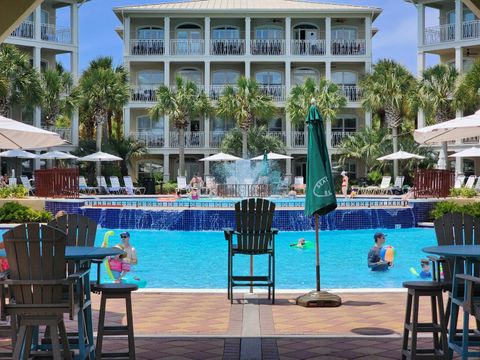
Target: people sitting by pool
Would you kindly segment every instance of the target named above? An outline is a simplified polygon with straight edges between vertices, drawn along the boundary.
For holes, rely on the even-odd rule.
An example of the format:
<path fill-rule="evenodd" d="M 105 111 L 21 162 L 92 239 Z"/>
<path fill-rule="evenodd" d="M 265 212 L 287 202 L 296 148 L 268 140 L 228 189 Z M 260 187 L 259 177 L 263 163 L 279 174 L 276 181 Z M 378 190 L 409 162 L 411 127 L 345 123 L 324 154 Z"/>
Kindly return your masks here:
<path fill-rule="evenodd" d="M 407 192 L 406 193 L 402 195 L 402 200 L 407 200 L 416 198 L 415 197 L 414 190 L 413 188 L 409 188 Z"/>
<path fill-rule="evenodd" d="M 123 253 L 109 258 L 108 261 L 109 266 L 116 283 L 121 282 L 122 278 L 131 270 L 131 266 L 127 259 L 127 253 L 125 252 L 125 248 L 123 244 L 118 244 L 114 246 L 114 247 L 124 251 Z"/>
<path fill-rule="evenodd" d="M 193 188 L 191 191 L 190 196 L 192 201 L 193 200 L 198 200 L 199 198 L 198 192 L 196 188 Z"/>
<path fill-rule="evenodd" d="M 346 171 L 342 171 L 341 173 L 342 179 L 341 190 L 344 197 L 345 199 L 347 196 L 349 179 Z"/>
<path fill-rule="evenodd" d="M 3 187 L 8 186 L 9 180 L 7 174 L 3 174 L 3 176 L 1 176 L 0 181 L 0 186 Z"/>
<path fill-rule="evenodd" d="M 389 269 L 393 264 L 386 262 L 381 259 L 380 253 L 383 246 L 385 242 L 385 236 L 382 232 L 377 232 L 374 236 L 375 245 L 371 248 L 368 254 L 368 267 L 373 271 L 385 271 Z"/>
<path fill-rule="evenodd" d="M 291 186 L 290 190 L 287 195 L 289 197 L 287 198 L 295 199 L 297 197 L 297 193 L 294 186 Z"/>
<path fill-rule="evenodd" d="M 419 275 L 420 277 L 420 278 L 424 279 L 431 278 L 432 276 L 432 274 L 430 270 L 430 261 L 426 259 L 422 259 L 421 262 L 421 266 L 422 270 Z"/>
<path fill-rule="evenodd" d="M 357 196 L 357 192 L 352 190 L 349 196 L 351 198 L 355 198 Z"/>
<path fill-rule="evenodd" d="M 196 173 L 195 173 L 190 182 L 189 185 L 192 188 L 199 189 L 203 187 L 203 179 Z"/>
<path fill-rule="evenodd" d="M 123 250 L 126 254 L 126 256 L 123 260 L 132 265 L 136 265 L 138 262 L 137 254 L 136 250 L 130 243 L 130 236 L 129 232 L 124 232 L 120 234 L 120 235 L 123 246 Z"/>
<path fill-rule="evenodd" d="M 298 239 L 297 243 L 291 244 L 290 243 L 290 247 L 294 247 L 302 249 L 305 247 L 306 242 L 304 238 L 299 238 L 301 239 Z"/>

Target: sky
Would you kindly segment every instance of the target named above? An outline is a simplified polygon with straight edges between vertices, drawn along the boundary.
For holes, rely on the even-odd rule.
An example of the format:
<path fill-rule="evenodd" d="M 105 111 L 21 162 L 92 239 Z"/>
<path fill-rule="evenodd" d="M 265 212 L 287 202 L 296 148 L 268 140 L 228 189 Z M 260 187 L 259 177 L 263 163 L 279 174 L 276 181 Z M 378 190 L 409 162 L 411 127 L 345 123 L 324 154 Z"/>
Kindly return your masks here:
<path fill-rule="evenodd" d="M 414 73 L 416 73 L 417 33 L 417 14 L 416 9 L 413 5 L 402 0 L 338 0 L 332 1 L 326 0 L 325 2 L 372 6 L 382 8 L 383 12 L 372 25 L 380 31 L 373 37 L 373 53 L 374 61 L 384 58 L 391 58 L 406 66 Z M 112 56 L 116 65 L 122 64 L 122 40 L 114 30 L 117 26 L 122 25 L 111 9 L 118 6 L 124 6 L 140 4 L 157 3 L 162 0 L 92 0 L 81 5 L 79 16 L 80 70 L 84 70 L 90 61 L 100 56 Z M 437 20 L 437 14 L 426 12 L 426 25 L 433 25 Z M 427 65 L 436 63 L 438 59 L 432 57 L 427 59 Z"/>

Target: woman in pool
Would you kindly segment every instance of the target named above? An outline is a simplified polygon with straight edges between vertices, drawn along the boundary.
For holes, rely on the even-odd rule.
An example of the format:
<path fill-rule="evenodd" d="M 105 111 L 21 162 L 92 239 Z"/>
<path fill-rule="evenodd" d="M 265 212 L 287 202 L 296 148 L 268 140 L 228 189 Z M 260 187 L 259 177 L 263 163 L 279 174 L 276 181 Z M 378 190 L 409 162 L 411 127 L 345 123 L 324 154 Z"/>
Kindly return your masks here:
<path fill-rule="evenodd" d="M 301 249 L 305 248 L 306 242 L 304 238 L 299 238 L 301 239 L 298 239 L 297 243 L 291 244 L 290 243 L 290 247 L 295 247 Z"/>

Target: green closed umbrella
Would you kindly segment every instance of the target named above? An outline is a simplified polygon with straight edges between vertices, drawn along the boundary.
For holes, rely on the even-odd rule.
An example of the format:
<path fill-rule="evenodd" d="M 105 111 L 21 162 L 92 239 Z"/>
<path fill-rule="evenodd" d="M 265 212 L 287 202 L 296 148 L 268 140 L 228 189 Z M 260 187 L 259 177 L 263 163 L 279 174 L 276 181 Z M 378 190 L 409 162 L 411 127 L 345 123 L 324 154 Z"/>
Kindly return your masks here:
<path fill-rule="evenodd" d="M 337 205 L 333 180 L 323 124 L 323 120 L 313 100 L 307 116 L 308 134 L 307 165 L 306 189 L 305 212 L 306 216 L 315 216 L 316 250 L 316 290 L 297 298 L 297 304 L 304 306 L 319 306 L 332 307 L 341 305 L 341 299 L 337 296 L 321 290 L 320 283 L 320 259 L 319 236 L 319 225 L 318 216 L 327 214 L 336 209 Z"/>

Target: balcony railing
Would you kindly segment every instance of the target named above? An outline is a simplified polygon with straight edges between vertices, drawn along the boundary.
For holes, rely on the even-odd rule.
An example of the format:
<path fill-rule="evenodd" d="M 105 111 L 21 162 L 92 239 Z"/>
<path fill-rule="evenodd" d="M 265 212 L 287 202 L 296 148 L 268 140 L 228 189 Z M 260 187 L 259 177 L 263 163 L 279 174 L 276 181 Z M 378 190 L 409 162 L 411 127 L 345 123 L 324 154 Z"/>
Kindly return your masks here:
<path fill-rule="evenodd" d="M 336 39 L 338 40 L 332 40 L 331 47 L 331 51 L 332 55 L 351 55 L 349 56 L 358 55 L 365 55 L 366 51 L 365 40 L 363 39 L 349 40 L 342 40 Z"/>
<path fill-rule="evenodd" d="M 144 143 L 147 148 L 160 148 L 164 147 L 165 143 L 164 140 L 164 134 L 162 133 L 157 133 L 149 131 L 147 132 L 143 131 L 145 132 L 132 132 L 131 134 L 134 138 L 143 143 Z"/>
<path fill-rule="evenodd" d="M 353 102 L 357 102 L 361 100 L 361 92 L 360 88 L 356 85 L 346 85 L 340 84 L 339 86 L 343 94 L 344 94 L 348 101 Z"/>
<path fill-rule="evenodd" d="M 216 39 L 210 41 L 210 55 L 245 55 L 245 39 Z"/>
<path fill-rule="evenodd" d="M 35 34 L 34 23 L 33 21 L 28 21 L 26 20 L 21 23 L 11 34 L 11 36 L 16 37 L 28 38 L 33 39 Z"/>
<path fill-rule="evenodd" d="M 354 134 L 355 131 L 332 131 L 331 140 L 331 146 L 334 147 L 338 147 L 342 141 L 342 140 L 350 135 Z"/>
<path fill-rule="evenodd" d="M 205 91 L 206 91 L 205 86 L 206 85 L 202 85 L 196 84 L 196 89 L 197 87 L 198 92 Z M 177 86 L 175 85 L 169 85 L 170 90 L 173 91 L 177 91 Z"/>
<path fill-rule="evenodd" d="M 59 27 L 53 24 L 41 23 L 41 40 L 66 44 L 71 43 L 71 27 Z"/>
<path fill-rule="evenodd" d="M 226 131 L 214 131 L 210 132 L 210 147 L 213 148 L 219 148 L 221 144 L 227 133 Z"/>
<path fill-rule="evenodd" d="M 204 39 L 197 39 L 183 40 L 175 39 L 170 41 L 170 50 L 171 54 L 176 55 L 203 55 L 205 51 L 204 50 Z"/>
<path fill-rule="evenodd" d="M 438 44 L 438 43 L 454 41 L 455 39 L 455 24 L 444 24 L 446 25 L 434 26 L 425 28 L 424 35 L 424 44 L 427 45 Z"/>
<path fill-rule="evenodd" d="M 130 42 L 130 55 L 164 55 L 164 39 L 132 39 Z"/>
<path fill-rule="evenodd" d="M 462 38 L 465 39 L 471 39 L 480 38 L 480 20 L 475 20 L 471 21 L 463 22 L 462 27 Z"/>
<path fill-rule="evenodd" d="M 267 133 L 268 135 L 276 138 L 280 140 L 284 143 L 285 143 L 286 139 L 286 132 L 282 131 L 268 131 Z"/>
<path fill-rule="evenodd" d="M 228 85 L 211 85 L 209 91 L 209 97 L 214 100 L 218 100 L 223 93 L 225 89 Z M 233 84 L 232 86 L 234 86 Z"/>
<path fill-rule="evenodd" d="M 291 55 L 325 55 L 326 51 L 326 40 L 291 40 Z"/>
<path fill-rule="evenodd" d="M 260 92 L 267 96 L 271 97 L 272 100 L 275 101 L 281 102 L 286 100 L 286 87 L 282 85 L 259 85 Z"/>
<path fill-rule="evenodd" d="M 252 39 L 251 42 L 251 55 L 285 55 L 285 40 L 281 39 L 265 39 L 267 40 L 259 39 Z"/>
<path fill-rule="evenodd" d="M 470 138 L 466 138 L 462 139 L 462 144 L 478 144 L 479 142 L 480 137 L 468 137 Z"/>
<path fill-rule="evenodd" d="M 160 85 L 159 84 L 157 85 L 131 86 L 131 101 L 134 102 L 156 102 L 157 98 L 156 97 L 156 91 Z"/>
<path fill-rule="evenodd" d="M 307 141 L 307 133 L 304 131 L 292 131 L 291 134 L 291 141 L 292 147 L 297 148 L 301 148 L 306 147 Z"/>
<path fill-rule="evenodd" d="M 59 134 L 62 139 L 67 141 L 70 142 L 72 141 L 72 129 L 70 128 L 62 128 L 47 126 L 42 126 L 42 129 L 53 132 Z"/>
<path fill-rule="evenodd" d="M 185 148 L 203 148 L 205 142 L 204 135 L 204 131 L 193 132 L 195 131 L 189 131 L 185 133 Z M 170 131 L 170 148 L 178 148 L 179 142 L 178 131 Z"/>

